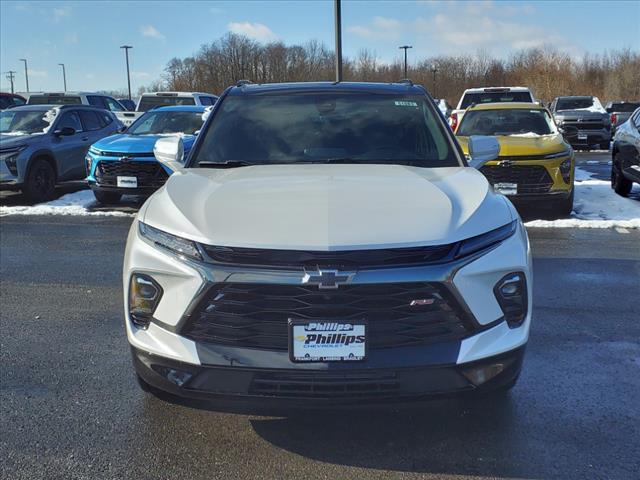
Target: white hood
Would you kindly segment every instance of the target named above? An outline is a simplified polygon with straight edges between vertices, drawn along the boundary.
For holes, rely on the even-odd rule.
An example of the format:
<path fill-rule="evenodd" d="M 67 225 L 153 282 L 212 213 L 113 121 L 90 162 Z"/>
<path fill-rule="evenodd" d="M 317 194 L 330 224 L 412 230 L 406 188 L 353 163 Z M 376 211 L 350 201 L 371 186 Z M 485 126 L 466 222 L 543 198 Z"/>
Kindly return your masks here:
<path fill-rule="evenodd" d="M 477 235 L 501 226 L 513 220 L 507 200 L 492 192 L 484 176 L 475 169 L 460 167 L 426 169 L 393 165 L 271 165 L 222 169 L 188 169 L 171 176 L 165 186 L 150 198 L 139 216 L 145 223 L 176 235 L 213 245 L 279 249 L 334 250 L 402 247 L 448 243 Z"/>

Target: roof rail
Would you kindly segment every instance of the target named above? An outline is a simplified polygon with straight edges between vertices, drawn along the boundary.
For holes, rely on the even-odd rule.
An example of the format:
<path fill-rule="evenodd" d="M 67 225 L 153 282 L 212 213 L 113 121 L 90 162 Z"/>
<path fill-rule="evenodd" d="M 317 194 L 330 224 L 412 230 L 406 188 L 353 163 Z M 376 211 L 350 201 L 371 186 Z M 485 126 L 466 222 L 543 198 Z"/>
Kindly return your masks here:
<path fill-rule="evenodd" d="M 253 82 L 247 79 L 240 79 L 236 84 L 237 87 L 241 87 L 245 85 L 252 84 Z"/>
<path fill-rule="evenodd" d="M 406 79 L 402 79 L 397 82 L 398 83 L 402 84 L 406 84 L 412 86 L 414 85 L 411 79 L 405 78 Z"/>

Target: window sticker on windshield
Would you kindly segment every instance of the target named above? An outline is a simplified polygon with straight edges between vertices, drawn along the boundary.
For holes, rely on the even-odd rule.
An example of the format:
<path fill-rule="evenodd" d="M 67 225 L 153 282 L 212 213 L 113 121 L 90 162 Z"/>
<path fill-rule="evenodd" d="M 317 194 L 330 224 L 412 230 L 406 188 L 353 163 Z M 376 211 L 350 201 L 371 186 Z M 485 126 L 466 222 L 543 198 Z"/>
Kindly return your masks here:
<path fill-rule="evenodd" d="M 418 106 L 417 102 L 409 101 L 395 101 L 395 105 L 398 106 L 403 106 L 416 107 Z"/>

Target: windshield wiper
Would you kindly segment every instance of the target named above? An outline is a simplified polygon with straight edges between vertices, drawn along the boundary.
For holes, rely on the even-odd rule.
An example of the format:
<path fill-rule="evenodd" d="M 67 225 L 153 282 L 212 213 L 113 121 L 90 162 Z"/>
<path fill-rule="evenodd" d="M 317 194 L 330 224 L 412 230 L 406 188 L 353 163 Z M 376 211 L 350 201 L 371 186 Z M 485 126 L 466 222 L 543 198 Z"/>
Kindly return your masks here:
<path fill-rule="evenodd" d="M 204 161 L 198 162 L 197 166 L 204 168 L 218 168 L 222 169 L 227 168 L 234 168 L 247 166 L 262 165 L 262 163 L 255 163 L 239 160 L 229 160 L 222 162 Z"/>

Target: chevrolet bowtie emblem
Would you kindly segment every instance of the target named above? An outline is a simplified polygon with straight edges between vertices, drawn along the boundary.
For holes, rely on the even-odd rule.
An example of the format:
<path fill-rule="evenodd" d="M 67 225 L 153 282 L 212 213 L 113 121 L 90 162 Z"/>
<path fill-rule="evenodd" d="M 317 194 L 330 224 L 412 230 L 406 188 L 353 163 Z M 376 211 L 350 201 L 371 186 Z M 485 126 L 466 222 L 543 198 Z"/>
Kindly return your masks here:
<path fill-rule="evenodd" d="M 311 272 L 305 271 L 302 281 L 303 284 L 308 285 L 317 285 L 321 289 L 337 289 L 342 284 L 348 283 L 355 274 L 355 272 L 341 272 L 337 270 L 326 270 L 318 269 L 317 271 Z"/>

